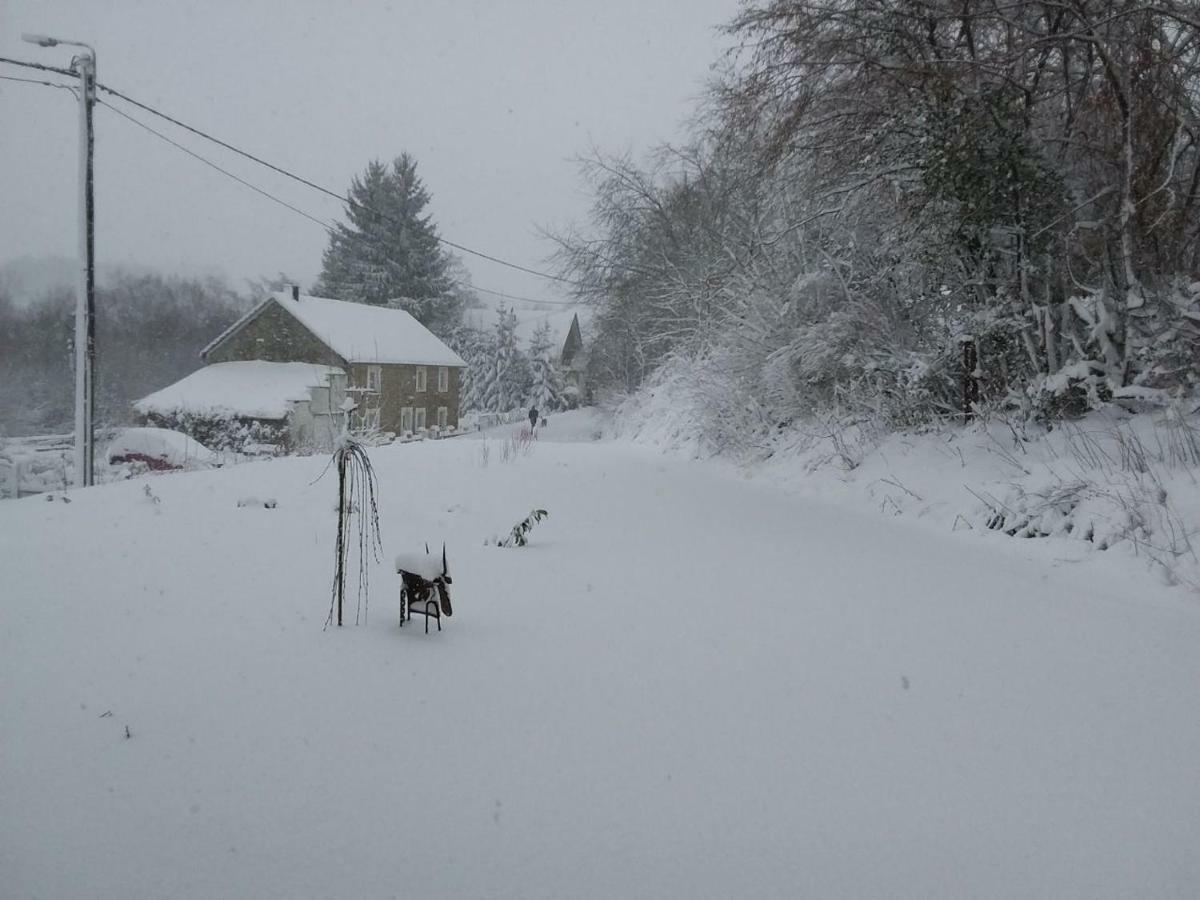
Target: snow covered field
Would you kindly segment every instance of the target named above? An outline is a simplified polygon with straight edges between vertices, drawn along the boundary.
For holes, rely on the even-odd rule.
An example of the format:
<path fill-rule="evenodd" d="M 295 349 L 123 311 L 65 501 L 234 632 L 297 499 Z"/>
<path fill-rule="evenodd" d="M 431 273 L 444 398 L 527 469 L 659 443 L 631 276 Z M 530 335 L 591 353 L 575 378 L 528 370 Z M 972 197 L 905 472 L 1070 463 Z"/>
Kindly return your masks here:
<path fill-rule="evenodd" d="M 0 505 L 0 894 L 6 897 L 598 897 L 1046 897 L 1193 897 L 1200 880 L 1200 605 L 1112 553 L 1067 563 L 1062 545 L 933 530 L 737 477 L 727 466 L 670 459 L 625 443 L 590 441 L 599 424 L 580 414 L 555 417 L 532 452 L 508 458 L 502 440 L 471 438 L 372 449 L 379 476 L 384 557 L 447 541 L 455 612 L 440 635 L 397 626 L 399 580 L 382 565 L 373 570 L 367 624 L 327 630 L 337 488 L 322 456 L 138 480 Z M 484 546 L 536 507 L 550 510 L 525 549 Z M 237 507 L 247 495 L 278 500 L 277 509 Z"/>

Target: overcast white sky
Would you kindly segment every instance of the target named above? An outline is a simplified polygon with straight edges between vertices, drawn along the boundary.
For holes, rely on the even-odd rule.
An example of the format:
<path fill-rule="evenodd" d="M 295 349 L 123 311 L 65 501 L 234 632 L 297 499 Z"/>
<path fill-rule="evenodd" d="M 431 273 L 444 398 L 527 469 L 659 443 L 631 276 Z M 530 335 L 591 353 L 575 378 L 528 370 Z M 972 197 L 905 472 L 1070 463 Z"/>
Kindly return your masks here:
<path fill-rule="evenodd" d="M 535 268 L 544 268 L 549 248 L 535 228 L 582 219 L 588 207 L 572 158 L 593 144 L 605 150 L 642 152 L 656 142 L 677 138 L 726 42 L 715 30 L 735 14 L 738 0 L 356 0 L 350 3 L 145 0 L 55 2 L 0 0 L 0 56 L 68 66 L 69 48 L 44 49 L 21 41 L 22 31 L 90 42 L 97 49 L 100 81 L 341 193 L 368 160 L 412 152 L 433 198 L 431 210 L 445 238 Z M 217 269 L 236 279 L 285 271 L 308 286 L 318 273 L 327 235 L 319 227 L 236 184 L 99 106 L 96 111 L 97 256 L 102 263 L 138 263 L 162 269 Z M 0 80 L 0 263 L 20 256 L 76 253 L 78 120 L 71 93 Z M 341 204 L 141 114 L 154 127 L 320 219 L 338 219 Z M 539 298 L 563 296 L 553 284 L 465 256 L 477 285 Z M 35 73 L 0 64 L 0 74 L 26 77 Z"/>

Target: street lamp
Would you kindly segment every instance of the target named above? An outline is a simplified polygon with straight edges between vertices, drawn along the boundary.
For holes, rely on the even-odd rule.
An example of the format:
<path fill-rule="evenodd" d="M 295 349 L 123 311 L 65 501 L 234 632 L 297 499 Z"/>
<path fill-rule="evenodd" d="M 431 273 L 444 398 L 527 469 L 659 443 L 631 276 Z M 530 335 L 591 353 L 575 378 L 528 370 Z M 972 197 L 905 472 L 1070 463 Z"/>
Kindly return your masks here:
<path fill-rule="evenodd" d="M 74 461 L 76 486 L 91 486 L 94 482 L 94 372 L 95 352 L 94 305 L 95 270 L 94 261 L 93 114 L 96 78 L 96 51 L 86 43 L 27 33 L 22 35 L 24 41 L 46 47 L 64 45 L 84 48 L 86 52 L 75 55 L 71 66 L 80 76 L 79 229 L 79 276 L 76 305 L 74 350 L 75 358 L 75 424 Z"/>

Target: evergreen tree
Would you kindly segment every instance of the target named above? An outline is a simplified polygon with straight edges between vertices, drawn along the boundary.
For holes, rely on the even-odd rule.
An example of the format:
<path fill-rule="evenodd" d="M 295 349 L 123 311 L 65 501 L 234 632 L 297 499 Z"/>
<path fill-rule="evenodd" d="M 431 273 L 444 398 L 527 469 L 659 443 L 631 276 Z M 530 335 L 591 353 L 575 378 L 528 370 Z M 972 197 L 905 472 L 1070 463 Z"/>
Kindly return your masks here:
<path fill-rule="evenodd" d="M 517 318 L 513 309 L 506 310 L 501 307 L 490 345 L 485 371 L 486 382 L 483 388 L 483 406 L 487 411 L 506 412 L 521 405 L 528 392 L 529 384 L 529 366 L 527 358 L 518 347 L 516 334 Z"/>
<path fill-rule="evenodd" d="M 449 345 L 468 365 L 460 371 L 460 411 L 465 412 L 480 411 L 484 410 L 484 389 L 487 383 L 487 368 L 490 357 L 490 337 L 485 333 L 473 328 L 462 326 L 454 331 L 447 340 Z"/>
<path fill-rule="evenodd" d="M 544 321 L 535 331 L 531 339 L 529 353 L 532 385 L 530 395 L 530 403 L 544 413 L 559 410 L 565 406 L 563 398 L 564 384 L 558 368 L 553 358 L 555 347 L 549 322 Z"/>
<path fill-rule="evenodd" d="M 424 211 L 431 197 L 416 172 L 416 161 L 405 152 L 389 166 L 377 160 L 370 162 L 361 176 L 352 179 L 345 212 L 350 225 L 337 224 L 323 257 L 323 269 L 313 290 L 322 296 L 375 305 L 389 305 L 404 309 L 432 330 L 447 333 L 461 318 L 461 297 L 451 293 L 452 281 L 448 274 L 449 257 L 442 249 L 432 217 Z"/>

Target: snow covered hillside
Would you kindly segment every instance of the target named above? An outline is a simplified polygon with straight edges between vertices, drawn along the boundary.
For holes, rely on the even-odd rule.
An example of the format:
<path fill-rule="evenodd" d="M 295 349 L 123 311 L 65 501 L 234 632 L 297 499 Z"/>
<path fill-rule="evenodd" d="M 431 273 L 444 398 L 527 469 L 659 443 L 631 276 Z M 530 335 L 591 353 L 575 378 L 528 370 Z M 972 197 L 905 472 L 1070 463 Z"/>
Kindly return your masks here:
<path fill-rule="evenodd" d="M 1200 652 L 1200 607 L 1114 554 L 1066 564 L 1059 544 L 932 530 L 745 479 L 717 464 L 667 458 L 628 443 L 591 440 L 599 424 L 581 413 L 556 416 L 529 452 L 494 436 L 373 448 L 385 560 L 447 541 L 455 613 L 439 634 L 397 625 L 399 580 L 384 563 L 372 569 L 366 624 L 324 631 L 332 573 L 336 486 L 323 457 L 286 459 L 140 480 L 0 504 L 0 875 L 4 897 L 698 898 L 702 897 L 1191 898 L 1200 879 Z M 521 549 L 485 546 L 538 506 L 550 512 Z M 277 500 L 275 509 L 237 505 L 249 495 Z"/>

